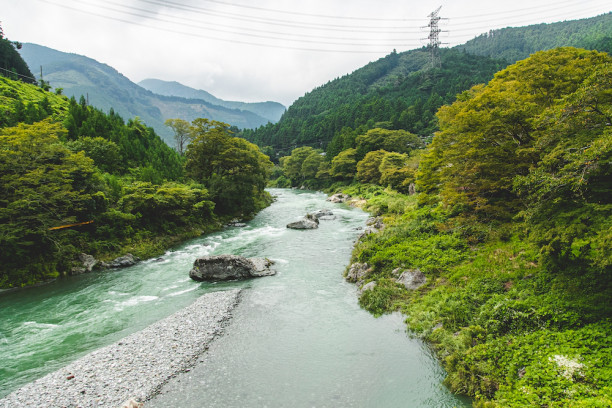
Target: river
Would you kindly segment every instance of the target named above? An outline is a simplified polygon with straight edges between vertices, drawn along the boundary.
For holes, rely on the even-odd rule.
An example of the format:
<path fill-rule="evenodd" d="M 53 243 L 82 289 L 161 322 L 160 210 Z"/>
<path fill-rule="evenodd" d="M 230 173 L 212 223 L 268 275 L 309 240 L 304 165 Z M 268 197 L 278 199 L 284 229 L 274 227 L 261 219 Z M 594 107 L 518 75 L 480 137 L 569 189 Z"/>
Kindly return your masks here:
<path fill-rule="evenodd" d="M 441 383 L 445 374 L 424 343 L 406 334 L 402 316 L 395 314 L 376 318 L 359 308 L 355 286 L 344 281 L 341 274 L 349 260 L 353 244 L 368 215 L 360 210 L 326 202 L 322 193 L 272 189 L 277 201 L 259 214 L 245 228 L 230 228 L 191 241 L 169 251 L 161 259 L 146 261 L 127 269 L 92 273 L 55 282 L 44 286 L 3 294 L 0 301 L 0 397 L 20 386 L 60 367 L 84 354 L 139 330 L 187 305 L 205 292 L 237 287 L 246 289 L 225 334 L 214 343 L 193 369 L 169 382 L 146 407 L 468 407 L 470 402 L 452 395 Z M 187 277 L 195 257 L 223 253 L 270 258 L 276 262 L 277 275 L 248 281 L 217 284 L 196 283 Z M 333 210 L 335 219 L 321 220 L 319 229 L 302 231 L 285 229 L 285 225 L 309 212 L 324 208 Z"/>

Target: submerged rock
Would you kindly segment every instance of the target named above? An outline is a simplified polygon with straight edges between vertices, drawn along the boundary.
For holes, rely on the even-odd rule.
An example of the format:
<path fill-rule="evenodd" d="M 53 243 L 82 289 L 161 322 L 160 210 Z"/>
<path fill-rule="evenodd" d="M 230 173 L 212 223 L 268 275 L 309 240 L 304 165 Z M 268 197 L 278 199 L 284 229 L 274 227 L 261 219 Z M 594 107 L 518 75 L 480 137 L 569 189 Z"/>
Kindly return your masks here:
<path fill-rule="evenodd" d="M 314 229 L 318 228 L 319 222 L 318 218 L 312 214 L 307 214 L 304 218 L 298 221 L 287 224 L 286 228 L 295 229 Z"/>
<path fill-rule="evenodd" d="M 321 220 L 319 219 L 327 220 L 331 220 L 335 219 L 334 213 L 331 210 L 321 209 L 312 214 L 316 219 Z"/>
<path fill-rule="evenodd" d="M 243 279 L 273 275 L 277 272 L 270 268 L 273 264 L 271 260 L 260 258 L 247 258 L 235 255 L 220 255 L 216 256 L 207 256 L 196 259 L 193 267 L 189 273 L 190 278 L 199 281 L 208 281 L 210 282 Z"/>

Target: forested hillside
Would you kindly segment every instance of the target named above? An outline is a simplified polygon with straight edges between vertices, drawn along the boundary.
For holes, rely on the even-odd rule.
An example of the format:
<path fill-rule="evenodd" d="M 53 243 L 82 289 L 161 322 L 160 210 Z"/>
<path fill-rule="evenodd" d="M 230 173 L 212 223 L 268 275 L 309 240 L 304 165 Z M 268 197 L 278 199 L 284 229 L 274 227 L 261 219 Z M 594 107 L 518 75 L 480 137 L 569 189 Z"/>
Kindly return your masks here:
<path fill-rule="evenodd" d="M 270 199 L 264 189 L 271 164 L 256 146 L 232 135 L 228 124 L 196 118 L 189 126 L 193 137 L 184 157 L 168 146 L 154 131 L 137 118 L 124 121 L 112 108 L 108 114 L 87 104 L 85 97 L 69 99 L 36 86 L 0 76 L 0 283 L 0 288 L 25 286 L 79 271 L 79 254 L 86 253 L 103 260 L 130 252 L 138 256 L 152 256 L 179 241 L 219 227 L 225 217 L 247 217 L 268 204 Z"/>
<path fill-rule="evenodd" d="M 441 69 L 429 69 L 429 52 L 426 48 L 400 53 L 394 52 L 351 73 L 319 87 L 300 98 L 290 107 L 277 124 L 271 124 L 252 130 L 246 129 L 241 135 L 261 146 L 270 146 L 269 153 L 275 152 L 280 157 L 288 155 L 294 147 L 307 146 L 328 150 L 328 144 L 334 139 L 332 150 L 326 153 L 334 155 L 338 153 L 338 146 L 344 134 L 354 132 L 361 133 L 376 127 L 407 130 L 424 138 L 430 137 L 438 128 L 435 113 L 439 107 L 453 102 L 457 94 L 479 83 L 484 83 L 491 79 L 494 73 L 516 60 L 528 57 L 533 52 L 563 46 L 573 46 L 587 49 L 612 50 L 612 12 L 601 16 L 587 19 L 498 30 L 480 36 L 464 45 L 440 50 Z"/>
<path fill-rule="evenodd" d="M 165 119 L 180 118 L 190 121 L 200 117 L 225 122 L 240 128 L 251 128 L 266 124 L 269 120 L 249 111 L 227 108 L 202 100 L 157 95 L 137 85 L 111 67 L 81 55 L 65 53 L 34 44 L 25 43 L 20 53 L 30 66 L 38 67 L 42 65 L 44 78 L 55 89 L 61 88 L 63 94 L 77 98 L 83 95 L 88 99 L 89 104 L 107 112 L 112 108 L 116 113 L 127 118 L 138 117 L 154 129 L 169 145 L 173 146 L 171 131 L 164 125 Z"/>
<path fill-rule="evenodd" d="M 515 27 L 492 30 L 477 37 L 462 45 L 458 45 L 454 48 L 475 55 L 479 55 L 502 59 L 509 62 L 514 62 L 526 58 L 531 54 L 538 51 L 551 49 L 563 46 L 570 46 L 601 51 L 612 52 L 612 12 L 600 16 L 586 19 L 545 24 L 545 23 L 523 27 Z"/>
<path fill-rule="evenodd" d="M 429 53 L 424 48 L 403 53 L 393 53 L 358 70 L 351 74 L 331 81 L 300 98 L 290 107 L 277 124 L 269 124 L 253 131 L 245 129 L 243 136 L 261 146 L 270 146 L 277 151 L 287 154 L 293 147 L 306 145 L 325 149 L 328 143 L 345 128 L 365 130 L 380 126 L 390 129 L 404 129 L 423 136 L 430 136 L 437 127 L 434 115 L 439 107 L 452 101 L 457 93 L 475 84 L 486 81 L 505 64 L 489 58 L 472 56 L 452 50 L 441 50 L 442 69 L 422 70 L 429 64 Z"/>

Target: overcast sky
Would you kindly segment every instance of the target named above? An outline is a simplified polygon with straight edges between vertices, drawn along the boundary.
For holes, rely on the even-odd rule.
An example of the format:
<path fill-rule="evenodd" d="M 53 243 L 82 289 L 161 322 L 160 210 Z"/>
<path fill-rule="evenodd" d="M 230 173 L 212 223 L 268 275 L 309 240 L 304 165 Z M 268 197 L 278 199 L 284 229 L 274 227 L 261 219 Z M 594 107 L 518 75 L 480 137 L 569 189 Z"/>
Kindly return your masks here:
<path fill-rule="evenodd" d="M 12 40 L 35 43 L 66 52 L 81 54 L 110 65 L 135 82 L 148 78 L 176 81 L 195 88 L 207 90 L 221 99 L 248 101 L 278 101 L 287 106 L 312 89 L 386 55 L 394 49 L 400 52 L 427 45 L 429 15 L 440 6 L 440 40 L 448 46 L 459 44 L 491 29 L 592 17 L 612 10 L 611 0 L 515 0 L 511 1 L 457 0 L 422 1 L 406 0 L 90 0 L 0 0 L 0 20 L 6 37 Z"/>

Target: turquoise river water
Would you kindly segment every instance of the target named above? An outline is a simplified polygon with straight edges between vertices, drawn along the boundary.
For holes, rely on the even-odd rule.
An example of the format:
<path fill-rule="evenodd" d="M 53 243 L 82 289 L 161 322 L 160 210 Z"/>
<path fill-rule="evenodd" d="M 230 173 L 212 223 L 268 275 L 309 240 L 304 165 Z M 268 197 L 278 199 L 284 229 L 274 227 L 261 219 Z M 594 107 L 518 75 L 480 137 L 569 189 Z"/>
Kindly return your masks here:
<path fill-rule="evenodd" d="M 342 274 L 349 261 L 352 247 L 368 215 L 360 210 L 326 202 L 324 193 L 274 189 L 270 192 L 278 198 L 274 204 L 260 213 L 244 228 L 230 228 L 188 242 L 167 252 L 161 259 L 147 261 L 126 269 L 98 272 L 62 280 L 43 286 L 0 295 L 0 397 L 19 387 L 97 348 L 109 344 L 182 308 L 205 292 L 244 287 L 242 298 L 224 335 L 216 340 L 194 368 L 166 384 L 158 396 L 146 404 L 147 408 L 175 406 L 190 407 L 469 407 L 471 402 L 453 395 L 442 384 L 444 372 L 423 343 L 406 333 L 402 317 L 396 314 L 375 318 L 358 307 L 356 286 L 344 281 Z M 197 256 L 226 253 L 255 257 L 266 257 L 276 261 L 277 275 L 243 282 L 212 284 L 193 282 L 187 274 Z M 321 220 L 319 229 L 302 231 L 286 229 L 285 225 L 309 212 L 325 208 L 334 211 L 335 219 Z"/>

